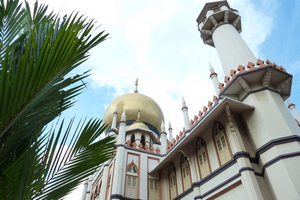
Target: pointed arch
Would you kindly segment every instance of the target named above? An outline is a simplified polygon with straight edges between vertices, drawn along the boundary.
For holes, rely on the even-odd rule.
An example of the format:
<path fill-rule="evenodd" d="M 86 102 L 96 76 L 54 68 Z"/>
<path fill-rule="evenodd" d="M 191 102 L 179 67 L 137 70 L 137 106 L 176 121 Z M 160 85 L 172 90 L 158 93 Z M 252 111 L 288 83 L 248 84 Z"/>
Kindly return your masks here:
<path fill-rule="evenodd" d="M 214 140 L 215 148 L 217 152 L 219 164 L 222 165 L 229 161 L 232 157 L 232 155 L 230 145 L 228 141 L 227 135 L 224 126 L 219 122 L 215 122 L 213 128 L 213 136 Z"/>
<path fill-rule="evenodd" d="M 177 195 L 177 186 L 176 175 L 176 171 L 175 167 L 173 163 L 170 163 L 169 168 L 168 174 L 169 180 L 170 195 L 171 199 L 175 198 Z"/>
<path fill-rule="evenodd" d="M 145 146 L 145 137 L 143 133 L 141 136 L 141 142 L 140 142 L 143 146 L 144 148 Z"/>
<path fill-rule="evenodd" d="M 134 145 L 132 145 L 135 141 L 135 136 L 133 132 L 131 136 L 130 137 L 130 141 L 131 147 Z"/>
<path fill-rule="evenodd" d="M 196 152 L 198 164 L 199 169 L 200 173 L 200 178 L 202 179 L 211 173 L 211 168 L 208 153 L 206 146 L 206 145 L 205 141 L 201 138 L 197 138 L 196 147 Z"/>
<path fill-rule="evenodd" d="M 132 161 L 132 162 L 127 165 L 126 170 L 126 175 L 125 196 L 131 198 L 137 198 L 138 190 L 138 168 L 136 164 L 135 164 L 133 160 Z"/>
<path fill-rule="evenodd" d="M 182 154 L 181 155 L 180 163 L 181 169 L 181 173 L 183 188 L 184 191 L 188 189 L 189 187 L 190 189 L 191 183 L 190 168 L 188 160 L 186 156 Z"/>

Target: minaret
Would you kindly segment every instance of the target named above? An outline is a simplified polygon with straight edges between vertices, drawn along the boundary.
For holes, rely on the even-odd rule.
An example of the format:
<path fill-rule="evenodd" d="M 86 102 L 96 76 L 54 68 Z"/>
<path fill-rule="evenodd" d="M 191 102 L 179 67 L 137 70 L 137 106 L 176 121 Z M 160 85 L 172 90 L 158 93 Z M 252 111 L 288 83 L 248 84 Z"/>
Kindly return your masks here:
<path fill-rule="evenodd" d="M 162 155 L 166 154 L 167 144 L 167 133 L 165 131 L 165 126 L 163 121 L 162 120 L 161 129 L 160 137 L 161 145 L 161 154 L 164 154 Z"/>
<path fill-rule="evenodd" d="M 112 194 L 113 196 L 124 195 L 124 191 L 125 173 L 125 168 L 124 168 L 126 156 L 125 155 L 125 148 L 124 148 L 126 129 L 126 114 L 125 110 L 124 110 L 121 116 L 120 126 L 119 129 L 119 133 L 116 146 L 117 146 L 116 156 L 115 163 L 114 174 L 112 188 Z M 120 199 L 118 198 L 111 198 L 114 199 Z"/>
<path fill-rule="evenodd" d="M 221 90 L 219 95 L 224 97 L 233 98 L 249 105 L 253 105 L 255 109 L 250 112 L 243 112 L 241 116 L 244 120 L 255 151 L 258 152 L 263 149 L 263 153 L 259 158 L 259 165 L 263 167 L 264 174 L 267 174 L 269 185 L 273 192 L 273 199 L 300 199 L 300 195 L 298 191 L 300 184 L 298 180 L 295 176 L 298 172 L 295 166 L 300 165 L 300 160 L 289 155 L 298 155 L 300 149 L 299 145 L 293 145 L 293 141 L 298 140 L 299 134 L 299 128 L 290 112 L 284 102 L 290 95 L 291 87 L 292 75 L 288 74 L 284 68 L 268 61 L 264 65 L 264 61 L 257 60 L 240 36 L 241 28 L 240 16 L 237 11 L 231 8 L 225 0 L 212 3 L 207 3 L 204 7 L 196 21 L 204 43 L 216 48 L 226 77 L 224 86 Z M 247 172 L 246 181 L 251 179 L 252 184 L 243 184 L 248 199 L 262 199 L 260 193 L 256 193 L 254 188 L 257 188 L 253 176 L 253 170 Z M 241 162 L 239 174 L 243 174 L 243 170 L 251 165 L 251 159 L 246 159 L 249 164 L 243 165 L 245 158 L 239 157 L 236 162 Z M 228 111 L 234 107 L 227 104 Z M 235 129 L 231 129 L 231 136 L 233 137 Z M 269 144 L 273 144 L 270 148 L 266 148 Z M 287 141 L 286 138 L 295 138 Z M 237 69 L 238 73 L 231 71 Z M 226 114 L 230 117 L 230 111 Z M 254 67 L 256 63 L 259 67 Z M 254 64 L 247 64 L 250 62 Z"/>
<path fill-rule="evenodd" d="M 196 20 L 198 24 L 198 29 L 205 44 L 215 47 L 221 62 L 225 75 L 229 77 L 231 69 L 236 69 L 240 65 L 246 66 L 249 62 L 256 63 L 257 59 L 256 58 L 239 34 L 241 31 L 241 18 L 237 10 L 233 9 L 228 5 L 227 1 L 219 1 L 217 2 L 207 3 Z"/>
<path fill-rule="evenodd" d="M 299 124 L 300 122 L 300 114 L 296 108 L 295 104 L 294 104 L 289 100 L 291 99 L 288 99 L 286 100 L 288 104 L 288 108 L 290 109 L 293 114 L 295 118 L 298 122 Z"/>
<path fill-rule="evenodd" d="M 169 130 L 168 128 L 169 132 L 169 141 L 171 142 L 173 139 L 172 129 L 171 122 L 169 122 Z"/>
<path fill-rule="evenodd" d="M 118 107 L 117 105 L 113 114 L 113 118 L 112 122 L 111 129 L 116 129 L 117 121 L 118 111 L 117 113 L 118 109 Z"/>
<path fill-rule="evenodd" d="M 216 72 L 215 73 L 214 69 L 210 63 L 209 62 L 210 77 L 213 83 L 216 95 L 218 96 L 220 91 L 219 86 L 218 76 Z"/>
<path fill-rule="evenodd" d="M 184 121 L 184 126 L 185 130 L 191 129 L 190 128 L 189 121 L 188 110 L 188 106 L 187 108 L 186 103 L 183 96 L 182 98 L 182 109 Z"/>

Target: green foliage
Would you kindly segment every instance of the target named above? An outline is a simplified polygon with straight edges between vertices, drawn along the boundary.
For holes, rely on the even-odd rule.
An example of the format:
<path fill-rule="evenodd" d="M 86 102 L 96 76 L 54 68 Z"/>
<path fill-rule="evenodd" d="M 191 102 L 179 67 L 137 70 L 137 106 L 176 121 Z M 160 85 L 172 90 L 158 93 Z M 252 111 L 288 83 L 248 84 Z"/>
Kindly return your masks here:
<path fill-rule="evenodd" d="M 63 112 L 74 104 L 74 97 L 81 93 L 84 88 L 83 79 L 88 76 L 88 72 L 68 78 L 68 73 L 77 67 L 89 57 L 88 51 L 105 40 L 108 34 L 101 32 L 91 35 L 95 25 L 94 20 L 89 20 L 75 13 L 69 16 L 64 16 L 62 19 L 53 13 L 47 14 L 47 6 L 36 3 L 32 10 L 27 2 L 24 6 L 17 0 L 0 1 L 0 145 L 0 199 L 57 199 L 63 197 L 71 191 L 96 169 L 99 165 L 110 158 L 114 150 L 113 138 L 108 137 L 102 140 L 95 142 L 105 128 L 100 120 L 93 119 L 81 121 L 73 132 L 73 120 L 64 128 L 64 122 L 51 128 L 45 127 Z"/>

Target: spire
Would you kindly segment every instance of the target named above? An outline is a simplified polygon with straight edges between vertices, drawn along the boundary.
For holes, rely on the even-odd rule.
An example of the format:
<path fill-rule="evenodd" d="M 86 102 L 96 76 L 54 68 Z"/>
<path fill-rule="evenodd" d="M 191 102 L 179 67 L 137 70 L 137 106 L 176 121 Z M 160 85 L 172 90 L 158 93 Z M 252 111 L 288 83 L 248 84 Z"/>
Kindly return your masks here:
<path fill-rule="evenodd" d="M 184 97 L 182 97 L 182 109 L 184 121 L 184 125 L 186 131 L 187 130 L 190 128 L 189 122 L 188 109 L 186 105 L 186 103 L 184 99 Z"/>
<path fill-rule="evenodd" d="M 186 107 L 187 109 L 186 104 L 184 97 L 182 95 L 182 108 L 185 108 Z"/>
<path fill-rule="evenodd" d="M 211 73 L 215 73 L 214 69 L 209 61 L 209 69 Z"/>
<path fill-rule="evenodd" d="M 165 132 L 165 126 L 163 121 L 162 120 L 161 129 L 161 133 Z"/>
<path fill-rule="evenodd" d="M 137 120 L 136 121 L 140 122 L 141 121 L 140 118 L 140 110 L 139 108 L 138 113 Z"/>
<path fill-rule="evenodd" d="M 135 89 L 134 93 L 138 93 L 138 77 L 135 82 Z"/>
<path fill-rule="evenodd" d="M 122 113 L 121 117 L 121 121 L 127 122 L 126 121 L 126 114 L 125 109 Z"/>
<path fill-rule="evenodd" d="M 171 122 L 169 122 L 169 130 L 168 128 L 169 132 L 169 141 L 172 141 L 173 137 L 172 133 L 172 129 Z"/>
<path fill-rule="evenodd" d="M 300 114 L 297 109 L 294 103 L 292 103 L 290 99 L 287 99 L 286 102 L 288 103 L 288 107 L 291 111 L 295 118 L 298 122 L 299 124 L 300 122 Z"/>
<path fill-rule="evenodd" d="M 212 80 L 216 95 L 218 96 L 220 91 L 219 86 L 218 76 L 216 72 L 215 72 L 213 67 L 212 66 L 210 62 L 209 64 L 210 76 L 211 80 Z"/>
<path fill-rule="evenodd" d="M 118 112 L 117 113 L 118 109 L 118 106 L 116 106 L 113 114 L 112 124 L 111 127 L 112 129 L 116 129 L 116 127 Z"/>
<path fill-rule="evenodd" d="M 161 129 L 161 133 L 160 137 L 161 145 L 161 154 L 166 154 L 167 146 L 167 136 L 166 138 L 167 133 L 165 131 L 165 126 L 163 121 L 162 120 Z"/>

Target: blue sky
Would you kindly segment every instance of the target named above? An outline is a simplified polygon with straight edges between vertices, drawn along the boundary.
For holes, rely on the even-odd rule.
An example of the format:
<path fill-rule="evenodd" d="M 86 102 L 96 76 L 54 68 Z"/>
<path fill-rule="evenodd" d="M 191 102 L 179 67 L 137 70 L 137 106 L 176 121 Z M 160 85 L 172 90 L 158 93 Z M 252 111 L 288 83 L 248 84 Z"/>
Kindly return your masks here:
<path fill-rule="evenodd" d="M 167 123 L 171 121 L 173 128 L 173 134 L 177 134 L 183 128 L 181 97 L 185 98 L 189 111 L 190 118 L 197 114 L 212 98 L 214 91 L 209 75 L 208 62 L 212 64 L 219 76 L 219 81 L 223 82 L 223 72 L 215 49 L 203 44 L 198 31 L 196 20 L 206 1 L 200 0 L 181 1 L 177 0 L 167 0 L 163 1 L 157 0 L 116 0 L 106 1 L 100 0 L 96 1 L 88 0 L 42 0 L 38 2 L 49 4 L 50 9 L 63 15 L 75 10 L 96 20 L 100 30 L 106 30 L 110 35 L 108 40 L 101 44 L 92 51 L 90 59 L 73 74 L 92 69 L 92 75 L 88 80 L 88 89 L 79 97 L 76 105 L 64 114 L 68 118 L 75 115 L 79 118 L 83 116 L 102 118 L 106 106 L 119 95 L 134 91 L 135 78 L 139 78 L 139 92 L 152 97 L 162 108 Z M 288 73 L 293 75 L 293 82 L 291 99 L 300 110 L 300 95 L 299 91 L 300 83 L 300 40 L 299 36 L 300 26 L 299 0 L 284 1 L 280 0 L 228 0 L 230 6 L 238 10 L 242 18 L 242 36 L 257 58 L 264 60 L 268 59 L 286 68 Z M 74 196 L 68 199 L 76 199 Z"/>

